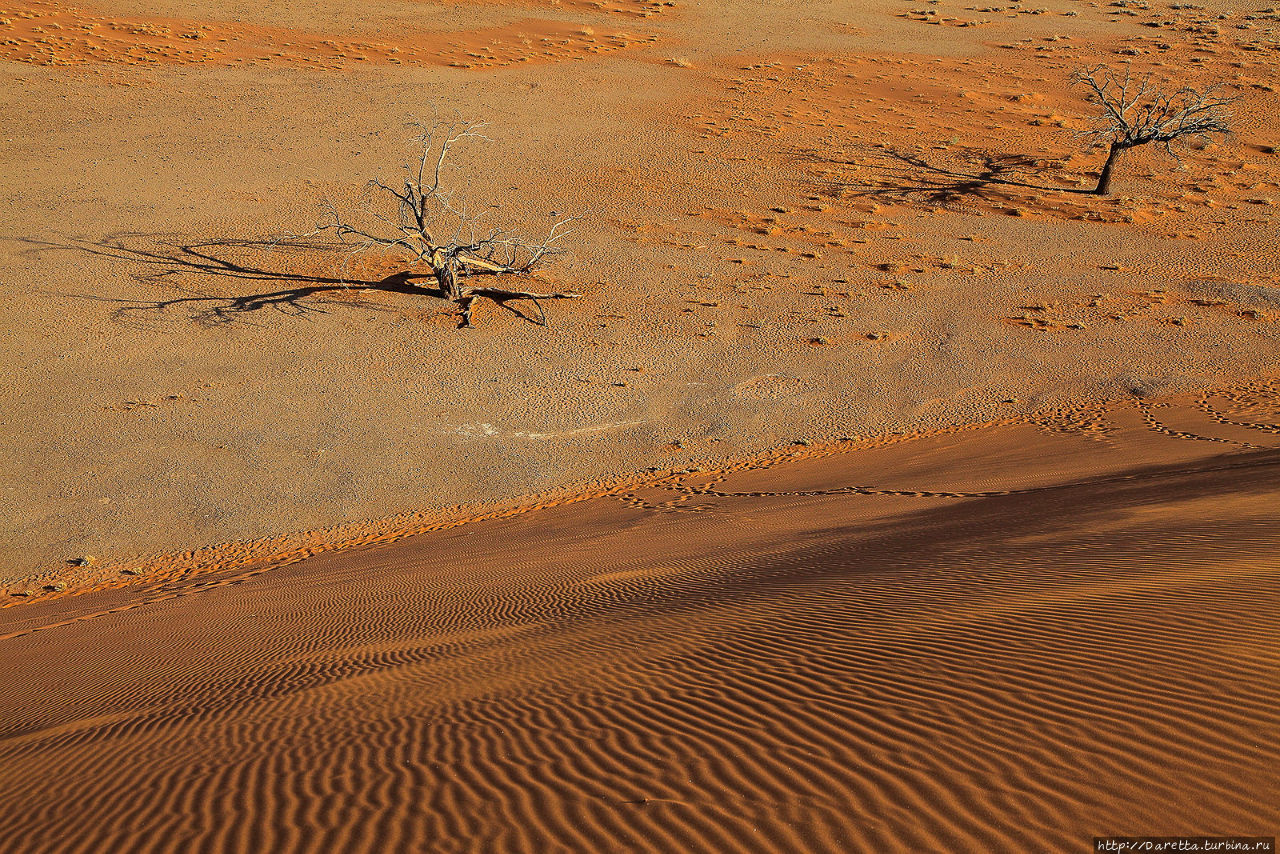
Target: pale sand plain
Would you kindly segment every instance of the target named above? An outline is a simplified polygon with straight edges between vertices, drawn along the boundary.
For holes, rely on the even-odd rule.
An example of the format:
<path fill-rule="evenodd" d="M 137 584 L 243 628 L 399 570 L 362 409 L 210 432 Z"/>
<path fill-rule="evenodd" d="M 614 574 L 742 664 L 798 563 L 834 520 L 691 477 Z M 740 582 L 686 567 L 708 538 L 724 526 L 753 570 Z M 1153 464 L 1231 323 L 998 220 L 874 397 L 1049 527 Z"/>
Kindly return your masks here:
<path fill-rule="evenodd" d="M 5 293 L 0 578 L 56 573 L 77 556 L 120 567 L 139 557 L 514 498 L 631 474 L 755 455 L 787 442 L 947 426 L 1072 404 L 1274 375 L 1277 358 L 1276 242 L 1275 17 L 1227 4 L 1179 10 L 1059 2 L 976 11 L 946 1 L 928 21 L 906 4 L 421 4 L 122 3 L 77 7 L 23 0 L 0 14 L 0 74 L 5 95 L 0 280 Z M 582 215 L 567 256 L 546 270 L 553 285 L 584 292 L 584 300 L 553 305 L 547 329 L 483 305 L 474 331 L 458 332 L 449 305 L 415 293 L 335 285 L 342 258 L 233 245 L 311 228 L 326 197 L 349 208 L 368 177 L 392 178 L 412 153 L 406 121 L 454 111 L 489 122 L 490 143 L 459 151 L 457 177 L 498 223 L 537 233 L 556 213 Z M 1195 84 L 1224 79 L 1240 93 L 1234 136 L 1173 164 L 1152 151 L 1132 154 L 1111 198 L 993 186 L 960 191 L 941 175 L 904 166 L 882 147 L 972 173 L 983 156 L 1031 158 L 1035 183 L 1083 187 L 1101 160 L 1071 135 L 1085 122 L 1069 73 L 1093 60 L 1123 61 Z"/>
<path fill-rule="evenodd" d="M 5 290 L 0 638 L 6 683 L 0 704 L 0 850 L 861 851 L 1076 851 L 1097 833 L 1273 833 L 1276 823 L 1277 369 L 1277 12 L 1234 4 L 711 3 L 198 4 L 159 0 L 76 6 L 25 0 L 0 9 L 1 286 Z M 490 143 L 458 152 L 459 178 L 499 222 L 535 231 L 564 213 L 580 216 L 571 249 L 543 277 L 584 299 L 550 305 L 547 328 L 488 304 L 465 331 L 449 305 L 385 281 L 397 266 L 270 242 L 314 224 L 322 198 L 355 207 L 360 184 L 412 157 L 406 121 L 454 111 L 489 122 Z M 1127 158 L 1111 199 L 1083 194 L 1101 160 L 1071 135 L 1086 124 L 1070 72 L 1098 60 L 1201 85 L 1220 80 L 1238 93 L 1233 136 L 1170 161 L 1144 150 Z M 973 180 L 991 169 L 1042 185 L 1036 189 Z"/>

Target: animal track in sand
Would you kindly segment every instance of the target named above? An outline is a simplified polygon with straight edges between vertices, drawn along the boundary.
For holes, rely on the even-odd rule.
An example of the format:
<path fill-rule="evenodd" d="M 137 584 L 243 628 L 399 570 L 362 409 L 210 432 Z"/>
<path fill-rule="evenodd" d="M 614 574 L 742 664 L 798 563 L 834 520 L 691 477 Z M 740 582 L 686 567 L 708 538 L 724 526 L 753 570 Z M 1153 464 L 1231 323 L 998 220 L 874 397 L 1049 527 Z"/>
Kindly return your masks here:
<path fill-rule="evenodd" d="M 702 475 L 695 478 L 706 482 L 700 486 L 693 486 L 675 479 L 661 485 L 689 497 L 706 496 L 721 498 L 804 497 L 849 495 L 957 499 L 988 498 L 1039 493 L 1056 487 L 1034 487 L 1002 490 L 900 489 L 861 485 L 852 485 L 816 490 L 766 491 L 730 491 L 713 488 L 728 478 L 730 471 L 710 477 Z M 1108 414 L 1123 403 L 1106 406 L 1061 409 L 1042 416 L 1029 416 L 1022 423 L 1030 423 L 1052 432 L 1079 436 L 1116 447 L 1115 426 L 1108 422 Z M 1132 403 L 1138 410 L 1148 430 L 1176 439 L 1232 445 L 1240 450 L 1264 450 L 1273 447 L 1228 438 L 1172 428 L 1154 417 L 1153 409 L 1170 405 L 1137 400 Z M 1160 476 L 1180 476 L 1191 473 L 1232 470 L 1237 464 L 1229 462 L 1207 466 L 1163 471 Z M 1220 420 L 1220 423 L 1243 426 L 1263 432 L 1280 434 L 1277 425 Z M 1114 477 L 1095 480 L 1098 484 L 1126 482 L 1134 479 L 1131 474 Z M 1270 398 L 1270 405 L 1280 411 L 1280 393 Z M 1196 401 L 1197 409 L 1204 406 L 1205 396 Z M 1239 467 L 1250 467 L 1254 463 L 1246 462 Z M 654 504 L 654 509 L 665 509 L 663 505 Z"/>
<path fill-rule="evenodd" d="M 1150 430 L 1176 438 L 1190 440 L 1234 445 L 1241 448 L 1254 449 L 1260 449 L 1265 446 L 1220 437 L 1208 436 L 1184 430 L 1175 429 L 1167 425 L 1156 418 L 1154 412 L 1157 405 L 1139 400 L 1136 403 L 1144 421 Z M 1243 424 L 1238 426 L 1258 427 L 1258 425 L 1251 425 Z"/>
<path fill-rule="evenodd" d="M 1280 436 L 1280 408 L 1275 404 L 1280 395 L 1275 381 L 1259 381 L 1238 387 L 1205 394 L 1197 402 L 1198 408 L 1218 423 L 1245 428 Z M 1221 398 L 1226 402 L 1224 407 L 1213 406 L 1212 400 L 1216 398 Z M 1273 422 L 1253 420 L 1256 418 L 1277 418 Z"/>
<path fill-rule="evenodd" d="M 1033 416 L 1031 420 L 1037 427 L 1048 432 L 1076 436 L 1095 442 L 1114 446 L 1113 434 L 1116 428 L 1107 418 L 1107 407 L 1082 405 L 1063 407 Z"/>

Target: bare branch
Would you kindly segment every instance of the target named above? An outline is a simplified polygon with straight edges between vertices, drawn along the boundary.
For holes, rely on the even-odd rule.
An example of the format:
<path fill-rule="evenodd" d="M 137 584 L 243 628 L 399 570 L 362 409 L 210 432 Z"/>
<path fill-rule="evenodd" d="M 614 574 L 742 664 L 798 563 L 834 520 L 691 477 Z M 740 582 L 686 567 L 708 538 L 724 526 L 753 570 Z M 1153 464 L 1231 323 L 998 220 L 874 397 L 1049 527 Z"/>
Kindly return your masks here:
<path fill-rule="evenodd" d="M 1095 146 L 1108 148 L 1107 161 L 1099 178 L 1097 192 L 1104 195 L 1110 188 L 1111 170 L 1120 154 L 1131 148 L 1155 142 L 1176 159 L 1174 143 L 1192 138 L 1206 139 L 1229 132 L 1230 106 L 1237 97 L 1222 94 L 1219 86 L 1200 90 L 1187 86 L 1171 91 L 1154 85 L 1150 74 L 1145 74 L 1135 82 L 1127 64 L 1123 76 L 1102 65 L 1096 65 L 1076 71 L 1073 81 L 1084 89 L 1085 98 L 1101 111 L 1093 126 L 1079 133 Z"/>
<path fill-rule="evenodd" d="M 489 140 L 481 131 L 486 124 L 458 119 L 413 125 L 420 130 L 415 139 L 421 149 L 414 164 L 405 167 L 404 183 L 398 189 L 376 178 L 367 183 L 371 205 L 361 214 L 376 224 L 369 228 L 344 217 L 331 205 L 327 205 L 327 218 L 311 234 L 330 231 L 353 253 L 373 250 L 400 251 L 409 256 L 410 266 L 423 266 L 438 283 L 441 296 L 459 305 L 461 326 L 470 327 L 474 302 L 481 297 L 502 304 L 515 300 L 532 301 L 538 313 L 533 322 L 546 325 L 542 300 L 577 298 L 581 295 L 569 292 L 549 293 L 470 285 L 467 280 L 475 276 L 524 276 L 549 257 L 562 251 L 557 244 L 569 235 L 573 216 L 556 220 L 543 238 L 533 241 L 494 227 L 481 238 L 479 224 L 485 213 L 472 214 L 462 193 L 443 187 L 452 149 L 464 142 Z M 394 219 L 374 208 L 379 198 L 385 198 L 396 210 Z"/>
<path fill-rule="evenodd" d="M 1207 141 L 1215 134 L 1229 133 L 1230 107 L 1236 96 L 1222 95 L 1219 86 L 1199 90 L 1186 85 L 1171 92 L 1154 84 L 1150 73 L 1135 80 L 1126 64 L 1123 77 L 1104 65 L 1093 65 L 1075 72 L 1073 81 L 1084 90 L 1084 97 L 1101 111 L 1091 127 L 1079 133 L 1095 146 L 1107 148 L 1107 162 L 1103 165 L 1096 192 L 1103 195 L 1110 190 L 1112 167 L 1123 152 L 1156 141 L 1175 159 L 1179 159 L 1173 143 L 1199 137 Z"/>

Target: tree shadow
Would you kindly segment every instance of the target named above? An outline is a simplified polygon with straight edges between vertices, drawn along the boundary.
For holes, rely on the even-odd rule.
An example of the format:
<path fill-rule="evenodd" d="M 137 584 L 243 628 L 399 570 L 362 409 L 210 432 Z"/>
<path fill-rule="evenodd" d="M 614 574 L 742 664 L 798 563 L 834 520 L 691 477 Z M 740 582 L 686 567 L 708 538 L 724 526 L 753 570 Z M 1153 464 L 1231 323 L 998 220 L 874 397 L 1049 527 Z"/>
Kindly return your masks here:
<path fill-rule="evenodd" d="M 928 161 L 922 156 L 886 147 L 868 148 L 860 158 L 837 158 L 811 151 L 802 156 L 810 162 L 827 166 L 855 167 L 871 173 L 866 182 L 810 179 L 839 195 L 861 197 L 884 203 L 926 203 L 933 206 L 951 206 L 967 199 L 978 199 L 993 203 L 1008 203 L 1015 195 L 1009 188 L 1081 195 L 1094 195 L 1090 189 L 1034 183 L 1029 173 L 1046 169 L 1043 159 L 1023 154 L 993 154 L 983 151 L 967 150 L 954 153 L 956 165 L 942 165 Z"/>
<path fill-rule="evenodd" d="M 330 307 L 395 313 L 401 310 L 368 295 L 380 293 L 445 298 L 431 271 L 402 270 L 378 279 L 346 275 L 342 269 L 336 275 L 316 275 L 286 269 L 280 260 L 288 253 L 334 255 L 340 253 L 349 256 L 350 248 L 342 244 L 292 239 L 272 240 L 216 239 L 202 242 L 167 241 L 160 235 L 125 233 L 94 240 L 70 238 L 60 242 L 18 237 L 17 241 L 29 245 L 28 253 L 70 251 L 135 265 L 138 269 L 129 275 L 136 281 L 178 291 L 180 295 L 158 300 L 112 298 L 93 294 L 58 292 L 58 296 L 116 304 L 111 317 L 120 322 L 133 325 L 146 324 L 174 311 L 185 311 L 189 320 L 203 326 L 217 326 L 246 321 L 256 313 L 270 310 L 297 317 L 327 313 Z M 217 293 L 183 284 L 184 279 L 205 277 L 213 281 L 229 279 L 253 282 L 259 289 L 246 293 Z M 497 297 L 493 301 L 517 317 L 536 324 L 538 319 Z M 456 314 L 452 301 L 441 313 Z M 261 283 L 276 283 L 280 287 L 263 289 Z"/>

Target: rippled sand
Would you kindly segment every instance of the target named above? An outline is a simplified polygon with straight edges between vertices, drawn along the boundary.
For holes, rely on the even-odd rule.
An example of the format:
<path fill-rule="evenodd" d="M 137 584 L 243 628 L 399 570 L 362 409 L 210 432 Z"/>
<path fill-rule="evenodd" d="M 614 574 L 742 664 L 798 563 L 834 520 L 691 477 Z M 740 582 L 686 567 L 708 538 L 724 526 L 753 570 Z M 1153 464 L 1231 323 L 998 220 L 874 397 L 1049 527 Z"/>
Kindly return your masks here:
<path fill-rule="evenodd" d="M 1232 393 L 1062 412 L 1032 422 L 886 439 L 847 451 L 685 475 L 630 491 L 305 560 L 284 567 L 216 572 L 11 607 L 0 613 L 5 690 L 0 695 L 0 851 L 602 852 L 607 851 L 1083 851 L 1094 834 L 1269 833 L 1280 820 L 1279 676 L 1280 432 L 1275 385 L 1258 384 Z"/>

